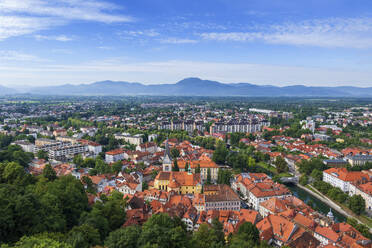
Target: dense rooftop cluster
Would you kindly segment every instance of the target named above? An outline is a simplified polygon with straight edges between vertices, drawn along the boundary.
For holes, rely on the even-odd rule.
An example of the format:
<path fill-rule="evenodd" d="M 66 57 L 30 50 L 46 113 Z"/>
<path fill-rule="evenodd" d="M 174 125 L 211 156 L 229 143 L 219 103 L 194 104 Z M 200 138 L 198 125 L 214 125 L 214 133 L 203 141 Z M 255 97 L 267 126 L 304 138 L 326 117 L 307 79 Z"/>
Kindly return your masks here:
<path fill-rule="evenodd" d="M 279 107 L 261 100 L 244 102 L 232 100 L 209 99 L 189 100 L 182 102 L 165 102 L 161 99 L 114 98 L 110 101 L 95 98 L 77 99 L 46 99 L 3 99 L 0 103 L 0 182 L 3 187 L 22 187 L 16 191 L 20 198 L 27 187 L 37 198 L 56 191 L 53 185 L 65 180 L 71 180 L 87 203 L 70 223 L 50 230 L 61 234 L 60 239 L 48 235 L 47 240 L 62 242 L 68 247 L 87 247 L 104 244 L 108 247 L 125 247 L 111 245 L 115 237 L 108 234 L 140 227 L 142 235 L 149 224 L 159 218 L 168 218 L 184 228 L 185 232 L 196 237 L 207 228 L 214 228 L 218 223 L 222 237 L 220 247 L 239 247 L 234 245 L 247 222 L 251 223 L 252 233 L 257 232 L 257 241 L 253 245 L 304 247 L 371 247 L 369 227 L 357 222 L 369 219 L 372 212 L 372 108 L 368 105 L 355 107 L 356 103 L 333 105 L 313 108 L 305 102 L 283 102 Z M 284 183 L 296 184 L 311 194 L 348 209 L 349 219 L 347 223 L 336 220 L 332 211 L 322 212 L 309 200 L 294 194 Z M 2 234 L 0 242 L 15 244 L 23 235 L 25 239 L 49 230 L 37 230 L 30 224 L 31 231 L 18 230 Z M 90 243 L 79 246 L 74 240 L 74 234 L 87 226 L 100 236 Z M 110 229 L 98 225 L 97 213 L 107 222 Z M 2 230 L 11 230 L 12 223 L 4 221 L 0 226 Z M 105 205 L 109 209 L 117 211 L 113 216 L 105 214 Z M 0 203 L 0 209 L 6 209 L 6 203 Z M 18 170 L 12 178 L 12 168 Z M 65 196 L 61 201 L 69 199 L 70 195 Z M 62 197 L 62 192 L 53 197 Z M 137 242 L 135 247 L 143 247 Z"/>

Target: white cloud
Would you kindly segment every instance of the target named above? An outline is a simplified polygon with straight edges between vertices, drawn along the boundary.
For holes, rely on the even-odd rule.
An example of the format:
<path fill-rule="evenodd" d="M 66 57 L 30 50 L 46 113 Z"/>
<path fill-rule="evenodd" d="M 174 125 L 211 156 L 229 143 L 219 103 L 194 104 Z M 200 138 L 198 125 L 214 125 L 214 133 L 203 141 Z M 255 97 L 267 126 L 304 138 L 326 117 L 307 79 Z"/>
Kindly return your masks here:
<path fill-rule="evenodd" d="M 150 29 L 146 30 L 128 30 L 116 32 L 118 33 L 116 34 L 123 38 L 130 38 L 147 37 L 155 37 L 160 35 L 160 33 L 159 33 L 153 29 Z"/>
<path fill-rule="evenodd" d="M 97 49 L 106 50 L 112 50 L 115 48 L 111 46 L 100 46 L 96 48 L 99 48 Z"/>
<path fill-rule="evenodd" d="M 74 39 L 71 37 L 69 37 L 65 35 L 52 36 L 38 35 L 34 35 L 35 39 L 40 40 L 52 40 L 64 42 L 71 41 Z"/>
<path fill-rule="evenodd" d="M 194 61 L 181 61 L 177 60 L 167 61 L 139 62 L 128 62 L 129 59 L 114 58 L 110 60 L 98 61 L 75 65 L 35 65 L 24 67 L 4 65 L 0 66 L 0 77 L 2 81 L 12 84 L 44 85 L 69 83 L 78 84 L 110 79 L 115 80 L 130 81 L 148 83 L 173 83 L 183 78 L 193 76 L 229 83 L 236 82 L 244 82 L 260 84 L 287 85 L 300 84 L 326 86 L 344 85 L 363 86 L 370 86 L 370 78 L 372 78 L 372 71 L 338 69 L 286 66 L 256 64 L 240 63 L 225 63 Z"/>
<path fill-rule="evenodd" d="M 121 9 L 119 6 L 106 2 L 97 0 L 57 0 L 53 1 L 45 0 L 0 0 L 0 40 L 16 36 L 33 33 L 42 30 L 50 28 L 57 25 L 62 25 L 74 20 L 100 22 L 104 23 L 127 22 L 133 21 L 133 18 L 128 16 L 113 14 L 113 11 Z"/>
<path fill-rule="evenodd" d="M 55 20 L 51 18 L 43 17 L 30 17 L 8 16 L 0 16 L 0 40 L 2 40 L 11 37 L 23 35 L 33 33 L 37 31 L 46 29 L 50 27 L 50 26 L 54 26 L 63 24 L 62 20 Z"/>
<path fill-rule="evenodd" d="M 197 40 L 190 39 L 174 38 L 169 38 L 165 39 L 161 39 L 160 41 L 161 43 L 172 44 L 194 44 L 198 42 Z"/>
<path fill-rule="evenodd" d="M 10 50 L 0 50 L 0 60 L 3 61 L 14 61 L 21 62 L 19 61 L 26 62 L 30 61 L 33 62 L 44 62 L 48 60 L 42 59 L 34 55 L 28 54 L 23 53 L 21 52 Z"/>
<path fill-rule="evenodd" d="M 201 37 L 206 40 L 229 41 L 245 42 L 260 41 L 271 44 L 305 45 L 310 46 L 326 47 L 361 48 L 372 48 L 372 18 L 350 18 L 346 19 L 334 18 L 329 19 L 305 21 L 297 23 L 287 23 L 279 25 L 273 25 L 268 27 L 264 27 L 260 30 L 248 32 L 211 32 L 202 33 Z"/>

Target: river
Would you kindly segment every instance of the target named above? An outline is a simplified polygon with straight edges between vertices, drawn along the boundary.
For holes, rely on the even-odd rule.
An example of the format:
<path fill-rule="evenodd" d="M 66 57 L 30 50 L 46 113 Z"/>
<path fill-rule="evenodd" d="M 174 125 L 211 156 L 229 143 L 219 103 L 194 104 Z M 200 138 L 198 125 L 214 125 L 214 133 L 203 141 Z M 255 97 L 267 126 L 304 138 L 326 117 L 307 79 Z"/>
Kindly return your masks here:
<path fill-rule="evenodd" d="M 311 200 L 313 203 L 313 209 L 325 215 L 329 212 L 330 209 L 332 209 L 332 212 L 335 218 L 335 222 L 344 222 L 346 221 L 346 217 L 315 197 L 310 194 L 304 190 L 295 185 L 291 184 L 286 185 L 296 197 L 300 199 L 306 203 Z"/>

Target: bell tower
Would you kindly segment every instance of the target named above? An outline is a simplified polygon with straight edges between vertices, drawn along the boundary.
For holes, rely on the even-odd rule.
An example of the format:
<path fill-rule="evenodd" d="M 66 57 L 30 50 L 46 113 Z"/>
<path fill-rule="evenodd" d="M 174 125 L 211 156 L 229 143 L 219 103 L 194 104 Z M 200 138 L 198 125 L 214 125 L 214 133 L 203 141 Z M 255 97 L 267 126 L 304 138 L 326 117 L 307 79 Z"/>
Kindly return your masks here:
<path fill-rule="evenodd" d="M 165 150 L 163 160 L 163 171 L 168 172 L 172 171 L 172 161 L 169 148 L 168 139 L 168 137 L 165 144 Z"/>

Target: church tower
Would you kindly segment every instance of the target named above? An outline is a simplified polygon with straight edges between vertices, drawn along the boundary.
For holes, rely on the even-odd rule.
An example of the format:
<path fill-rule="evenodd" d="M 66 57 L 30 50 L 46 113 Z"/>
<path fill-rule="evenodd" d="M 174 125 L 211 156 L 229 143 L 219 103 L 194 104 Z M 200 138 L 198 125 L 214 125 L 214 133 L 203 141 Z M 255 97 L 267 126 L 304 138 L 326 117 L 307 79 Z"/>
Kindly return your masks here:
<path fill-rule="evenodd" d="M 165 149 L 163 161 L 163 171 L 168 172 L 172 171 L 172 161 L 171 157 L 168 143 L 168 139 L 167 138 L 165 145 Z"/>

